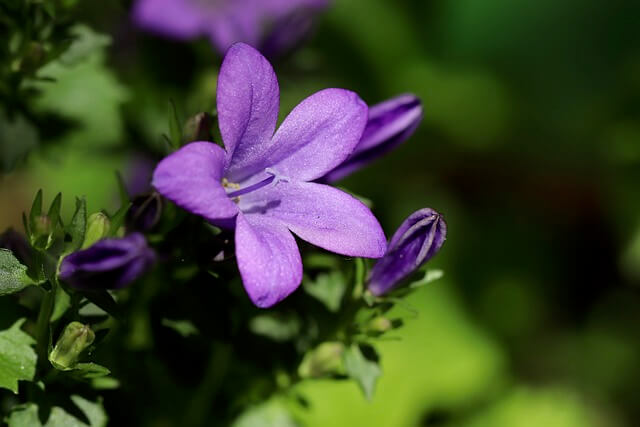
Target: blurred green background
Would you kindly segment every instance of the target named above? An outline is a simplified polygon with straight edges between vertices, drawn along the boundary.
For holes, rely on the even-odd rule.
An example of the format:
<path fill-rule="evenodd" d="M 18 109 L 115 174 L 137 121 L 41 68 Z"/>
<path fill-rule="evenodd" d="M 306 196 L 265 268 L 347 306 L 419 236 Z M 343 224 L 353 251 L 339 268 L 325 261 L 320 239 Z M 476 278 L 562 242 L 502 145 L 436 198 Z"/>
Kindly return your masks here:
<path fill-rule="evenodd" d="M 316 33 L 304 48 L 274 64 L 280 80 L 283 114 L 312 91 L 333 86 L 354 89 L 371 105 L 402 92 L 415 92 L 423 101 L 426 116 L 415 135 L 397 150 L 340 184 L 374 201 L 374 211 L 389 236 L 410 212 L 428 206 L 443 213 L 450 229 L 446 245 L 430 265 L 445 270 L 444 278 L 415 293 L 400 309 L 408 319 L 404 328 L 380 344 L 383 372 L 374 400 L 366 402 L 353 382 L 315 381 L 299 385 L 312 404 L 308 410 L 297 409 L 297 415 L 313 426 L 369 426 L 572 427 L 640 425 L 640 44 L 640 3 L 621 0 L 510 1 L 504 0 L 338 0 L 319 21 Z M 167 132 L 166 100 L 174 99 L 183 118 L 214 107 L 216 74 L 220 59 L 206 42 L 176 43 L 142 34 L 130 28 L 128 2 L 86 2 L 80 6 L 80 21 L 88 25 L 88 50 L 77 47 L 73 53 L 84 60 L 49 64 L 43 72 L 58 81 L 43 84 L 34 109 L 58 114 L 73 125 L 73 131 L 57 137 L 40 137 L 26 122 L 2 126 L 2 139 L 20 138 L 22 148 L 32 148 L 24 164 L 0 179 L 0 230 L 12 225 L 20 229 L 20 217 L 38 188 L 44 188 L 46 201 L 62 190 L 69 210 L 74 195 L 88 195 L 89 212 L 118 205 L 113 170 L 132 175 L 141 165 L 131 153 L 160 152 L 161 133 Z"/>

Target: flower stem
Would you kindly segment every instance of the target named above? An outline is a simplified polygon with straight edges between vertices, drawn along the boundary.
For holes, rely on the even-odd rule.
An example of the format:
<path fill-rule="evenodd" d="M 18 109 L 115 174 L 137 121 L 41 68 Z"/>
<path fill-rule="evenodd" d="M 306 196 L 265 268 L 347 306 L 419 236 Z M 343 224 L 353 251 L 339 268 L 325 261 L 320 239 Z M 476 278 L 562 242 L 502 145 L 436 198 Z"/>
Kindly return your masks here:
<path fill-rule="evenodd" d="M 46 291 L 41 304 L 37 320 L 36 331 L 36 340 L 37 342 L 36 347 L 38 358 L 38 362 L 45 365 L 48 357 L 49 338 L 50 340 L 49 327 L 49 321 L 53 308 L 55 297 L 56 286 L 55 283 L 50 291 Z"/>

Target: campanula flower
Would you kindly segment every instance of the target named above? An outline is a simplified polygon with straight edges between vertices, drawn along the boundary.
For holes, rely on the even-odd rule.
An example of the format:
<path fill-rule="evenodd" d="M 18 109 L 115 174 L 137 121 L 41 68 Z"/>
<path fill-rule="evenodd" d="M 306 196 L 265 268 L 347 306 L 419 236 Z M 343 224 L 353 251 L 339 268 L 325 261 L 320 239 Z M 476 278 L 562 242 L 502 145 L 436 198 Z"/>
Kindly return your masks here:
<path fill-rule="evenodd" d="M 88 248 L 72 253 L 64 258 L 61 263 L 59 273 L 60 278 L 74 288 L 85 290 L 112 289 L 119 289 L 134 281 L 150 268 L 155 260 L 155 253 L 147 244 L 143 235 L 139 233 L 133 233 L 121 238 L 109 238 L 100 240 Z"/>
<path fill-rule="evenodd" d="M 370 107 L 367 125 L 360 141 L 350 156 L 342 163 L 319 181 L 331 183 L 340 180 L 391 150 L 411 136 L 421 121 L 423 114 L 422 105 L 419 98 L 411 94 L 403 94 Z"/>
<path fill-rule="evenodd" d="M 219 52 L 224 53 L 233 43 L 242 42 L 249 44 L 268 54 L 281 52 L 291 47 L 309 30 L 313 15 L 327 6 L 329 0 L 138 0 L 134 6 L 133 17 L 138 26 L 165 36 L 178 39 L 191 39 L 202 36 L 208 37 Z"/>
<path fill-rule="evenodd" d="M 389 291 L 434 256 L 441 248 L 446 238 L 446 223 L 440 214 L 430 208 L 424 208 L 413 213 L 402 223 L 389 242 L 386 253 L 382 259 L 378 260 L 370 272 L 368 283 L 368 289 L 375 295 L 379 296 Z"/>
<path fill-rule="evenodd" d="M 386 246 L 384 234 L 377 220 L 366 206 L 352 196 L 329 186 L 312 182 L 345 160 L 359 141 L 367 121 L 367 106 L 355 93 L 342 89 L 326 89 L 309 96 L 294 108 L 276 131 L 279 103 L 279 90 L 277 78 L 270 64 L 256 49 L 239 42 L 231 47 L 225 57 L 218 76 L 217 95 L 218 122 L 225 149 L 211 142 L 196 142 L 188 144 L 161 161 L 154 172 L 152 184 L 160 193 L 186 210 L 201 216 L 218 226 L 235 229 L 235 251 L 240 274 L 249 297 L 258 307 L 269 307 L 283 299 L 297 288 L 302 278 L 301 256 L 291 231 L 304 240 L 330 251 L 349 256 L 380 258 L 384 253 Z"/>

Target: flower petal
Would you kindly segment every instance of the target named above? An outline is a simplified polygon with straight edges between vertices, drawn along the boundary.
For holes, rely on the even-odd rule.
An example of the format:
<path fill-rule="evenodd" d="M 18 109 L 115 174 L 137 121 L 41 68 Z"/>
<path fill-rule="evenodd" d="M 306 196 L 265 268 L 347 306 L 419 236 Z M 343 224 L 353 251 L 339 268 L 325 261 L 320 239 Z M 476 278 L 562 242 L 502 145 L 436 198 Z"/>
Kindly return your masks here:
<path fill-rule="evenodd" d="M 296 181 L 282 182 L 241 197 L 238 205 L 246 216 L 252 218 L 257 216 L 270 217 L 280 220 L 293 232 L 301 238 L 313 244 L 333 252 L 345 255 L 372 258 L 380 258 L 386 250 L 386 240 L 382 229 L 377 220 L 366 206 L 351 195 L 326 185 Z"/>
<path fill-rule="evenodd" d="M 300 285 L 302 278 L 302 264 L 300 254 L 294 237 L 284 225 L 277 221 L 267 217 L 255 215 L 246 216 L 241 213 L 237 216 L 235 236 L 236 254 L 238 265 L 245 288 L 252 302 L 258 307 L 265 308 L 272 306 L 293 292 Z"/>
<path fill-rule="evenodd" d="M 276 125 L 279 106 L 279 89 L 276 76 L 269 62 L 255 49 L 243 43 L 236 43 L 228 50 L 219 73 L 217 91 L 217 106 L 220 130 L 227 152 L 227 175 L 233 182 L 238 182 L 267 166 L 263 161 Z"/>
<path fill-rule="evenodd" d="M 201 34 L 204 23 L 208 19 L 196 5 L 196 3 L 188 0 L 138 0 L 133 10 L 133 19 L 139 27 L 170 37 L 185 39 L 193 38 Z"/>
<path fill-rule="evenodd" d="M 342 89 L 325 89 L 310 96 L 297 105 L 286 118 L 274 136 L 271 150 L 265 163 L 281 175 L 303 181 L 309 181 L 320 177 L 341 163 L 349 156 L 360 139 L 367 120 L 367 105 L 353 92 Z"/>
<path fill-rule="evenodd" d="M 152 184 L 161 194 L 186 210 L 213 221 L 233 217 L 238 211 L 237 206 L 227 196 L 221 182 L 224 165 L 224 150 L 215 144 L 207 142 L 195 142 L 187 145 L 163 159 L 156 168 L 153 175 Z"/>
<path fill-rule="evenodd" d="M 416 96 L 409 94 L 404 94 L 375 105 L 369 108 L 368 122 L 361 139 L 350 156 L 341 164 L 323 177 L 322 182 L 334 182 L 350 174 L 391 150 L 411 136 L 421 121 L 423 113 L 421 102 Z"/>

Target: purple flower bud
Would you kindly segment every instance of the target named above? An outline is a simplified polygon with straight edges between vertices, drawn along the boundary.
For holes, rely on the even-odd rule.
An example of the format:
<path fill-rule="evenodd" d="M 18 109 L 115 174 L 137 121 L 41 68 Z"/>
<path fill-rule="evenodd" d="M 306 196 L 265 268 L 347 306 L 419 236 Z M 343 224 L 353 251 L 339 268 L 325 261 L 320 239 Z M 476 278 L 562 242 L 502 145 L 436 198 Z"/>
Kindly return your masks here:
<path fill-rule="evenodd" d="M 387 251 L 383 258 L 379 259 L 370 272 L 368 283 L 368 289 L 375 295 L 379 296 L 390 290 L 434 256 L 442 246 L 446 238 L 446 223 L 440 214 L 429 208 L 424 208 L 413 213 L 402 223 L 389 242 Z"/>
<path fill-rule="evenodd" d="M 159 221 L 162 214 L 162 199 L 158 193 L 154 192 L 152 193 L 135 197 L 132 201 L 132 205 L 127 213 L 126 220 L 127 230 L 133 231 L 133 230 L 145 232 L 151 230 Z"/>
<path fill-rule="evenodd" d="M 413 94 L 403 94 L 370 107 L 367 125 L 358 144 L 350 156 L 341 164 L 323 177 L 322 181 L 330 183 L 341 179 L 366 165 L 377 158 L 385 154 L 410 137 L 418 126 L 423 116 L 422 102 Z"/>
<path fill-rule="evenodd" d="M 65 257 L 61 263 L 59 277 L 74 288 L 85 290 L 112 289 L 119 289 L 134 281 L 150 268 L 155 260 L 155 254 L 147 244 L 143 235 L 139 233 L 133 233 L 121 238 L 112 238 L 101 240 L 86 249 L 75 252 Z"/>

